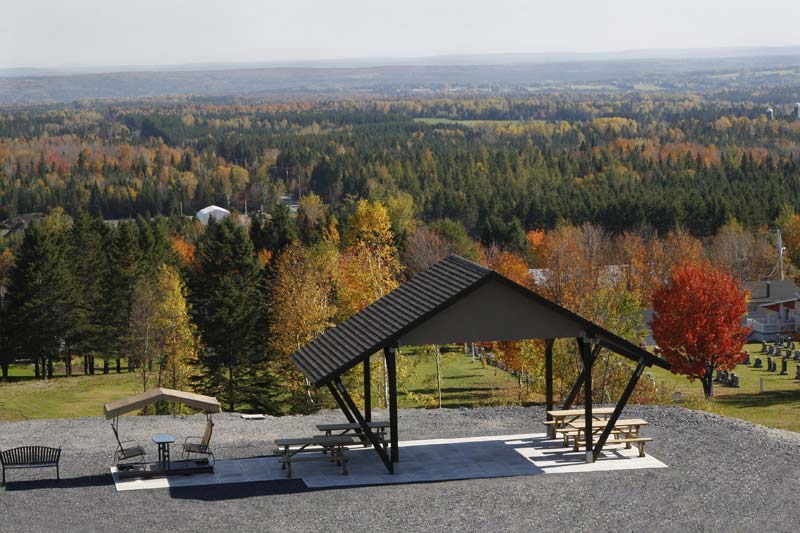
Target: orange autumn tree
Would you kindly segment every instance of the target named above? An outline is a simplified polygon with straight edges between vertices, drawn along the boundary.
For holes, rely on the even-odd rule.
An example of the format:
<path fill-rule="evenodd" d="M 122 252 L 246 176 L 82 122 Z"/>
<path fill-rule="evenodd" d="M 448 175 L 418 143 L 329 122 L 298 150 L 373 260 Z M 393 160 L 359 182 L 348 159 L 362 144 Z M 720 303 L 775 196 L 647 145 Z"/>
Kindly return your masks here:
<path fill-rule="evenodd" d="M 489 267 L 505 277 L 521 285 L 529 288 L 533 284 L 529 271 L 528 266 L 523 257 L 510 251 L 500 250 L 494 246 L 484 252 Z M 508 369 L 524 372 L 530 369 L 524 356 L 521 344 L 517 341 L 504 341 L 491 343 L 494 350 L 500 352 L 502 360 Z"/>
<path fill-rule="evenodd" d="M 743 360 L 742 349 L 751 329 L 741 325 L 741 317 L 747 313 L 747 294 L 730 275 L 708 263 L 700 263 L 695 265 L 684 265 L 674 270 L 668 283 L 655 291 L 653 297 L 654 320 L 650 324 L 661 354 L 671 363 L 673 373 L 686 375 L 690 381 L 701 380 L 706 398 L 713 397 L 713 377 L 716 370 L 730 370 Z"/>

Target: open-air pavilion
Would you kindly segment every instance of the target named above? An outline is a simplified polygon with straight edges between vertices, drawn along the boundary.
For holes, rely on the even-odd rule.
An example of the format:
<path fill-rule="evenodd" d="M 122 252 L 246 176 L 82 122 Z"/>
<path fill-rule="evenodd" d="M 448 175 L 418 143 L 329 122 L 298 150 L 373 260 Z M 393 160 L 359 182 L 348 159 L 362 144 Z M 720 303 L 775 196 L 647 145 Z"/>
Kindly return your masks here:
<path fill-rule="evenodd" d="M 669 369 L 667 362 L 592 322 L 493 271 L 458 256 L 451 255 L 411 279 L 350 318 L 330 329 L 290 356 L 291 360 L 315 387 L 326 386 L 349 422 L 360 426 L 360 431 L 369 441 L 390 473 L 394 473 L 399 462 L 396 356 L 398 346 L 540 339 L 545 340 L 546 411 L 554 409 L 553 370 L 553 340 L 560 338 L 573 338 L 583 369 L 563 403 L 562 409 L 569 409 L 582 389 L 584 398 L 585 444 L 586 462 L 593 462 L 598 459 L 644 369 L 654 365 Z M 598 438 L 593 440 L 592 366 L 603 347 L 636 363 L 629 381 Z M 370 356 L 382 350 L 387 364 L 390 440 L 385 445 L 371 428 Z M 363 364 L 365 405 L 362 413 L 343 384 L 342 374 L 359 364 Z"/>

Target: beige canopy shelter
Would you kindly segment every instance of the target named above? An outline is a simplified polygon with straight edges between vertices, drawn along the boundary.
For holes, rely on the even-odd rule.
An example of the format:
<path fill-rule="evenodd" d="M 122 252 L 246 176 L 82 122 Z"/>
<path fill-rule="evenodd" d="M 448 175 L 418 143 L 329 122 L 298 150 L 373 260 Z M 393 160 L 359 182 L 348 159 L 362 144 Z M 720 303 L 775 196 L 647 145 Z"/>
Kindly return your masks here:
<path fill-rule="evenodd" d="M 138 410 L 148 405 L 161 401 L 176 402 L 209 413 L 221 413 L 221 406 L 217 399 L 213 397 L 170 389 L 162 388 L 156 388 L 128 397 L 105 404 L 104 411 L 106 419 L 115 419 L 121 415 Z"/>

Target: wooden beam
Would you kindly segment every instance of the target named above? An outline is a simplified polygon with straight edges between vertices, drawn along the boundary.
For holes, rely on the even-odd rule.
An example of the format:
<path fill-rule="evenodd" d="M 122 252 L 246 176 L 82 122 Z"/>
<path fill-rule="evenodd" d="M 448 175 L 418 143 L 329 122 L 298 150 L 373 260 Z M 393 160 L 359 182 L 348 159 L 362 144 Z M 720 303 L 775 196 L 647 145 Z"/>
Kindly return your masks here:
<path fill-rule="evenodd" d="M 593 462 L 597 460 L 614 427 L 636 386 L 646 365 L 646 360 L 641 358 L 632 376 L 616 405 L 614 410 L 597 442 L 593 451 Z"/>
<path fill-rule="evenodd" d="M 545 339 L 545 377 L 546 399 L 546 411 L 550 411 L 554 409 L 553 390 L 553 355 L 554 339 Z M 548 438 L 555 438 L 555 429 L 552 424 L 548 424 L 547 432 L 548 434 Z M 552 421 L 551 415 L 547 414 L 545 419 L 548 421 Z"/>
<path fill-rule="evenodd" d="M 396 347 L 384 347 L 384 354 L 387 364 L 389 395 L 390 438 L 391 446 L 391 461 L 393 465 L 399 462 L 398 431 L 397 381 L 396 368 Z M 394 467 L 391 472 L 394 473 Z"/>

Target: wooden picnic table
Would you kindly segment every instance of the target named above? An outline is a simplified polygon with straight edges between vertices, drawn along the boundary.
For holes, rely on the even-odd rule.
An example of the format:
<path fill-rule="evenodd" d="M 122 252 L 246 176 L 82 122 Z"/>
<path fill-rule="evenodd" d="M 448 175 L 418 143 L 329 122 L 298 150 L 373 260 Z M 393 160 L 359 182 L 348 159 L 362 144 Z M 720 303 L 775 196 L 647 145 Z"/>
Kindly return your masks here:
<path fill-rule="evenodd" d="M 642 426 L 648 425 L 648 422 L 642 419 L 621 419 L 616 422 L 612 431 L 617 440 L 628 441 L 632 442 L 639 439 L 640 436 L 639 431 Z M 572 422 L 567 425 L 567 427 L 556 430 L 564 435 L 565 445 L 569 445 L 569 438 L 572 437 L 574 450 L 577 451 L 581 443 L 585 441 L 585 426 L 577 422 Z M 596 435 L 603 432 L 607 424 L 607 420 L 592 420 L 592 434 Z M 630 448 L 630 442 L 626 442 L 626 448 Z"/>
<path fill-rule="evenodd" d="M 358 443 L 352 436 L 342 435 L 334 436 L 317 436 L 294 438 L 275 439 L 275 443 L 281 456 L 279 460 L 282 464 L 282 468 L 287 468 L 287 477 L 291 478 L 291 466 L 293 462 L 320 461 L 334 461 L 342 466 L 343 474 L 347 475 L 347 464 L 348 458 L 346 447 Z M 300 458 L 297 454 L 303 454 Z"/>
<path fill-rule="evenodd" d="M 543 422 L 548 427 L 548 437 L 553 438 L 558 430 L 579 419 L 582 419 L 585 414 L 584 409 L 570 409 L 566 410 L 549 410 L 545 412 L 553 419 Z M 606 419 L 614 412 L 614 408 L 596 408 L 592 410 L 592 419 Z"/>
<path fill-rule="evenodd" d="M 366 437 L 360 424 L 356 423 L 333 423 L 331 424 L 320 424 L 316 426 L 318 430 L 325 432 L 325 436 L 337 436 L 332 433 L 338 431 L 337 435 L 346 435 L 352 432 L 360 437 L 365 446 L 370 446 L 369 442 Z M 372 421 L 367 423 L 368 426 L 381 443 L 385 443 L 386 432 L 390 425 L 389 421 Z"/>

